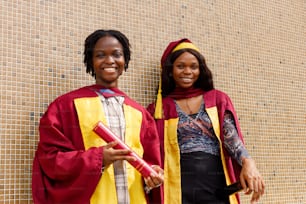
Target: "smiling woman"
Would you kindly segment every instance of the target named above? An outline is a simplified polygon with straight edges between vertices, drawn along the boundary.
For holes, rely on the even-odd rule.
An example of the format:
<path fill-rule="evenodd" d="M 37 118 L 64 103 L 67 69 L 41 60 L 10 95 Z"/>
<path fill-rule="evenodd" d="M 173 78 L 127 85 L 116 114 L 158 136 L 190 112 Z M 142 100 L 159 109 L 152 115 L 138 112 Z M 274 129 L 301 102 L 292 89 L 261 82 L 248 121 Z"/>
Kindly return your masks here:
<path fill-rule="evenodd" d="M 103 203 L 126 203 L 145 204 L 149 202 L 161 203 L 160 186 L 163 182 L 163 171 L 160 167 L 160 147 L 158 135 L 154 121 L 148 111 L 117 88 L 119 76 L 127 69 L 130 58 L 130 44 L 125 35 L 118 31 L 112 30 L 97 30 L 88 36 L 85 41 L 84 60 L 86 67 L 86 72 L 92 75 L 95 79 L 96 84 L 77 89 L 56 98 L 50 105 L 40 121 L 39 129 L 40 139 L 33 163 L 32 190 L 34 203 L 44 204 L 65 203 L 83 204 L 88 203 L 94 204 Z M 129 149 L 120 149 L 114 148 L 119 142 L 112 142 L 108 143 L 98 136 L 93 129 L 99 120 L 124 142 L 155 170 L 157 174 L 146 175 L 142 177 L 128 162 L 134 162 L 135 158 Z M 144 189 L 153 189 L 148 192 Z"/>
<path fill-rule="evenodd" d="M 235 110 L 229 97 L 224 93 L 214 88 L 212 74 L 206 64 L 204 57 L 196 46 L 187 39 L 180 40 L 169 43 L 163 54 L 161 61 L 162 69 L 162 77 L 156 102 L 149 105 L 148 109 L 155 118 L 162 143 L 161 150 L 163 166 L 165 175 L 164 190 L 164 198 L 165 204 L 173 203 L 216 204 L 239 204 L 239 195 L 218 194 L 229 185 L 239 181 L 247 194 L 252 194 L 251 203 L 258 201 L 264 192 L 264 182 L 248 152 L 245 147 Z"/>
<path fill-rule="evenodd" d="M 199 63 L 196 57 L 192 54 L 188 52 L 185 52 L 182 54 L 174 61 L 173 66 L 173 78 L 177 87 L 186 88 L 190 87 L 197 81 L 200 74 Z"/>
<path fill-rule="evenodd" d="M 93 67 L 95 74 L 97 84 L 108 87 L 117 87 L 118 83 L 118 78 L 122 73 L 124 69 L 125 65 L 125 61 L 123 53 L 123 49 L 122 44 L 114 37 L 110 36 L 106 36 L 99 39 L 96 44 L 94 48 L 93 57 L 92 59 L 93 63 Z"/>

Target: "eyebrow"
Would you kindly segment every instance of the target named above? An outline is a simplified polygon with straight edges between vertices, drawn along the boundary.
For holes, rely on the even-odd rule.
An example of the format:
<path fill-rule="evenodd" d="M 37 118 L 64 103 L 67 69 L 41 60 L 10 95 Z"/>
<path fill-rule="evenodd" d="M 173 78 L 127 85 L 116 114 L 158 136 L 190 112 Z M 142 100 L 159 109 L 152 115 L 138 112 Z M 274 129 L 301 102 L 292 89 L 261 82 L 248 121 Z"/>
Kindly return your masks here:
<path fill-rule="evenodd" d="M 178 61 L 175 63 L 179 63 L 186 64 L 184 61 Z M 194 61 L 196 62 L 192 62 L 191 64 L 199 64 L 201 63 Z"/>
<path fill-rule="evenodd" d="M 116 48 L 112 51 L 119 51 L 123 52 L 124 50 L 120 48 Z M 94 49 L 94 51 L 98 51 L 103 52 L 106 50 L 102 49 Z"/>

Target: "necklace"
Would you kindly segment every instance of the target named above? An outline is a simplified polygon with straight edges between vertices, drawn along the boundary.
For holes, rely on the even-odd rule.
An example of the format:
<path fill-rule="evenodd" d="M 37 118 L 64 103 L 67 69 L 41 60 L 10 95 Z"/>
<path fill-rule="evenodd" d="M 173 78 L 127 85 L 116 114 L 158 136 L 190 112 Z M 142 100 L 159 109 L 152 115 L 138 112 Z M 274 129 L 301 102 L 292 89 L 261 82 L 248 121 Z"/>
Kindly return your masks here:
<path fill-rule="evenodd" d="M 198 113 L 202 103 L 203 103 L 203 99 L 202 96 L 197 96 L 199 97 L 186 98 L 179 100 L 175 100 L 176 103 L 185 114 L 190 115 Z"/>
<path fill-rule="evenodd" d="M 193 114 L 193 112 L 190 107 L 188 103 L 188 97 L 185 101 L 186 108 L 188 109 L 188 114 L 190 114 L 188 115 Z"/>

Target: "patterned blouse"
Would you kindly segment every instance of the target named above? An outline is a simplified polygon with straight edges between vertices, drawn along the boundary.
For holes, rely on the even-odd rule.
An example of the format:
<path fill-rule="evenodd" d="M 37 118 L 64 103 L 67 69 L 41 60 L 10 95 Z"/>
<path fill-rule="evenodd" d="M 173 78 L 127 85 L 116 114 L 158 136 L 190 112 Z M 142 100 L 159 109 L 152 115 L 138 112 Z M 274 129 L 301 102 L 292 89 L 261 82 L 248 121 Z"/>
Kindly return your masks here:
<path fill-rule="evenodd" d="M 178 140 L 180 148 L 180 152 L 183 153 L 197 152 L 200 151 L 212 154 L 212 155 L 220 156 L 220 148 L 218 140 L 213 130 L 213 127 L 210 118 L 205 110 L 204 103 L 202 103 L 199 112 L 195 114 L 188 115 L 176 104 L 176 109 L 178 113 L 179 118 L 178 129 Z M 223 132 L 224 136 L 224 145 L 230 155 L 241 165 L 242 163 L 242 157 L 249 158 L 250 157 L 244 145 L 238 135 L 232 113 L 226 110 L 224 118 Z"/>

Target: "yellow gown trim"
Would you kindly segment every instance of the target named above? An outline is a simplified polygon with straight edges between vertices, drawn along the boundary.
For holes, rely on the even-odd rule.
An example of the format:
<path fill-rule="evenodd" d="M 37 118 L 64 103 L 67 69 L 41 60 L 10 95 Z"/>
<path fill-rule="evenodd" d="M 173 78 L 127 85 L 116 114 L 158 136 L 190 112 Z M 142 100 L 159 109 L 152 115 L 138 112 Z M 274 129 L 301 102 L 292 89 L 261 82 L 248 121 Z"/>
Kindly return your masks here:
<path fill-rule="evenodd" d="M 181 183 L 180 160 L 180 153 L 177 136 L 178 117 L 173 119 L 165 120 L 164 123 L 164 149 L 165 153 L 164 160 L 164 203 L 167 204 L 182 204 L 181 195 Z M 226 180 L 228 186 L 230 182 L 229 174 L 226 167 L 226 164 L 222 147 L 222 143 L 220 137 L 220 127 L 218 114 L 217 107 L 213 107 L 209 108 L 205 108 L 212 123 L 214 131 L 219 141 L 221 154 L 221 158 Z M 238 204 L 238 201 L 235 195 L 231 195 L 230 198 L 230 204 Z"/>
<path fill-rule="evenodd" d="M 99 97 L 91 97 L 89 98 L 83 98 L 75 99 L 74 102 L 77 112 L 85 149 L 88 150 L 89 148 L 102 146 L 106 144 L 100 137 L 93 132 L 93 128 L 98 121 L 101 121 L 107 125 L 106 119 L 103 107 Z M 125 140 L 126 144 L 130 146 L 133 150 L 141 156 L 143 155 L 143 149 L 139 139 L 141 129 L 142 113 L 136 109 L 130 106 L 124 104 L 123 107 L 126 121 Z M 90 200 L 90 204 L 113 203 L 117 203 L 116 189 L 114 179 L 114 172 L 113 165 L 109 165 L 104 171 Z M 128 186 L 130 197 L 130 204 L 146 204 L 145 194 L 143 188 L 143 181 L 140 173 L 133 168 L 127 161 L 126 166 L 128 178 Z"/>
<path fill-rule="evenodd" d="M 224 154 L 220 137 L 220 126 L 219 122 L 218 111 L 216 106 L 210 108 L 206 108 L 206 112 L 207 112 L 210 119 L 212 123 L 214 131 L 218 139 L 220 147 L 220 151 L 223 168 L 227 185 L 228 185 L 232 182 L 230 182 L 229 172 L 227 171 L 225 157 L 224 159 Z M 230 199 L 230 204 L 239 204 L 235 195 L 231 195 L 229 199 Z"/>
<path fill-rule="evenodd" d="M 165 120 L 164 138 L 164 152 L 165 150 L 164 157 L 164 204 L 181 204 L 181 183 L 180 160 L 180 152 L 177 137 L 177 132 L 178 118 L 173 119 Z"/>

